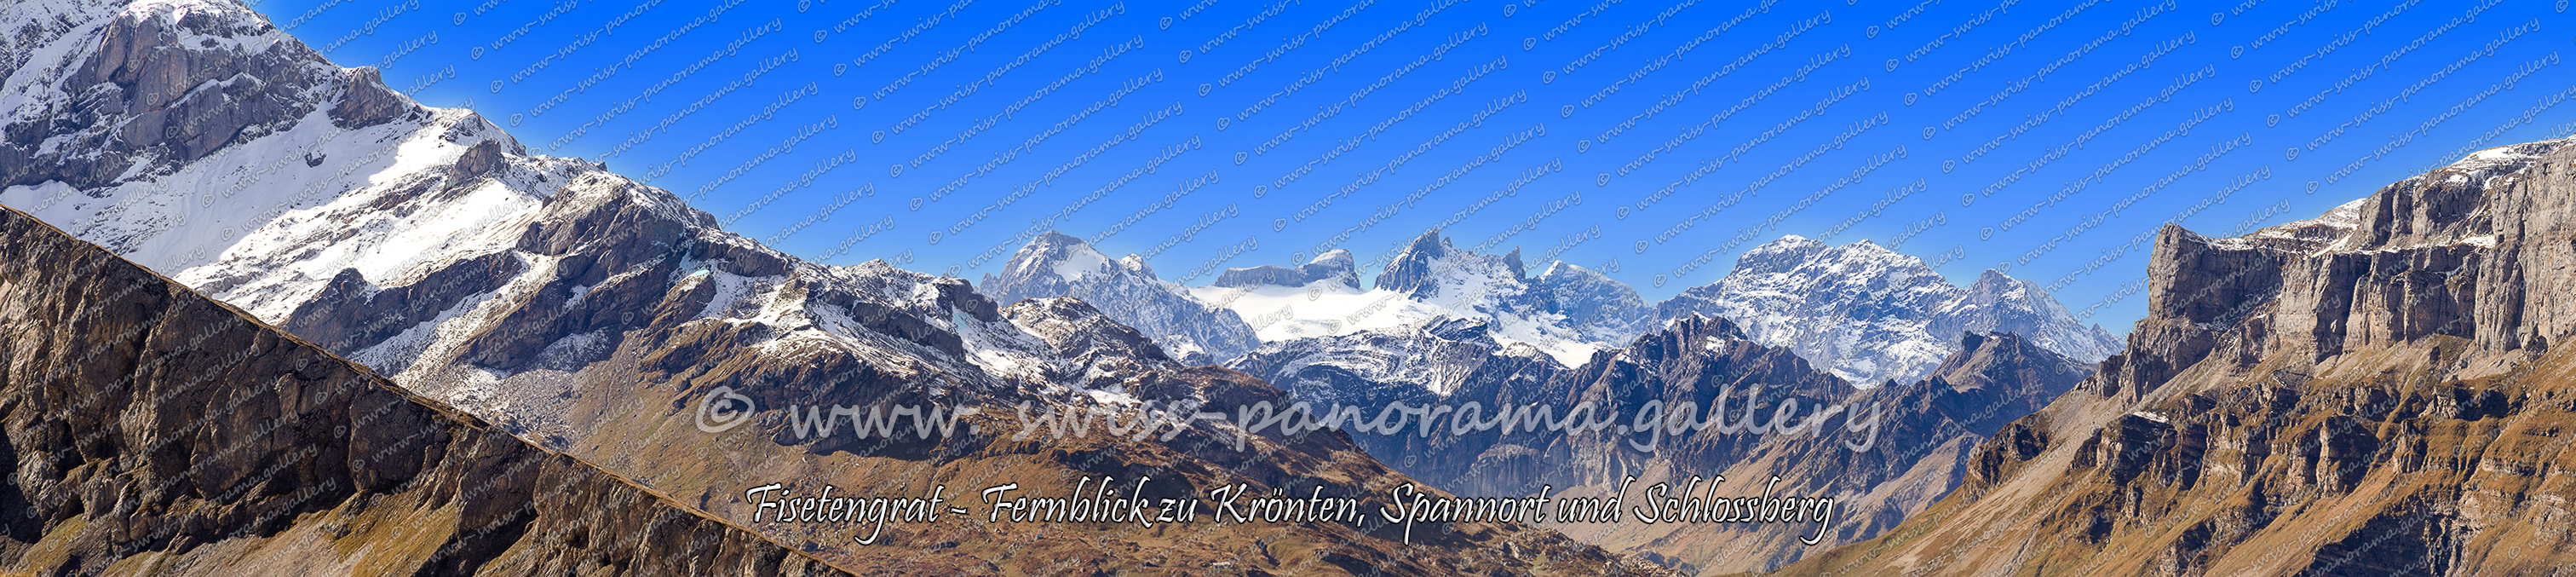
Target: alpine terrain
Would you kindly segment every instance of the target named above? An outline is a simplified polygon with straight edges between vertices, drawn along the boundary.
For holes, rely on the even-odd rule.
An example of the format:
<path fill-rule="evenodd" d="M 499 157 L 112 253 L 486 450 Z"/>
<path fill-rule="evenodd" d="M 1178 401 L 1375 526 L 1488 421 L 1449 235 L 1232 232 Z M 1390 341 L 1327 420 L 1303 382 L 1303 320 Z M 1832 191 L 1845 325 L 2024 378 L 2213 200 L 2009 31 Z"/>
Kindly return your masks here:
<path fill-rule="evenodd" d="M 1655 306 L 1598 272 L 1559 261 L 1531 277 L 1517 252 L 1483 256 L 1432 233 L 1421 235 L 1393 255 L 1363 291 L 1349 252 L 1332 250 L 1295 269 L 1272 265 L 1231 269 L 1210 285 L 1187 293 L 1212 308 L 1231 310 L 1259 336 L 1260 346 L 1223 364 L 1274 384 L 1321 412 L 1346 405 L 1371 416 L 1390 405 L 1570 410 L 1588 401 L 1625 418 L 1650 402 L 1711 408 L 1725 392 L 1735 414 L 1769 415 L 1788 398 L 1810 407 L 1845 405 L 1854 413 L 1831 422 L 1890 442 L 1855 451 L 1841 434 L 1796 437 L 1696 431 L 1639 451 L 1637 438 L 1544 431 L 1401 434 L 1353 432 L 1354 442 L 1401 472 L 1470 496 L 1608 495 L 1608 487 L 1633 473 L 1641 483 L 1686 483 L 1694 475 L 1756 480 L 1781 475 L 1780 491 L 1838 495 L 1846 514 L 1815 546 L 1777 527 L 1565 524 L 1556 528 L 1591 543 L 1639 553 L 1684 570 L 1727 571 L 1772 569 L 1836 544 L 1872 538 L 1960 485 L 1969 451 L 2010 421 L 2035 410 L 2091 374 L 2092 363 L 2116 345 L 2098 329 L 2084 329 L 2037 287 L 1990 270 L 1969 290 L 1950 284 L 1919 260 L 1861 242 L 1834 249 L 1793 236 L 1749 252 L 1728 277 Z M 1119 286 L 1072 294 L 1088 298 L 1139 293 L 1129 307 L 1154 311 L 1196 310 L 1174 304 L 1168 283 L 1144 275 L 1095 273 L 1111 261 L 1068 235 L 1050 234 L 1027 245 L 1007 267 L 1012 295 L 1047 295 L 1016 287 Z M 1849 379 L 1854 367 L 1889 371 L 1893 385 Z M 1165 316 L 1132 314 L 1135 323 L 1160 323 Z M 1746 329 L 1738 317 L 1765 324 L 1767 333 Z M 1164 347 L 1199 350 L 1167 338 Z"/>
<path fill-rule="evenodd" d="M 60 0 L 0 6 L 0 50 L 9 60 L 0 108 L 0 201 L 153 269 L 248 316 L 357 363 L 424 398 L 461 409 L 408 429 L 375 424 L 377 404 L 303 393 L 330 375 L 289 363 L 291 377 L 200 371 L 228 387 L 282 387 L 280 411 L 355 415 L 349 433 L 322 419 L 315 438 L 472 429 L 490 440 L 427 453 L 420 473 L 397 463 L 347 461 L 333 448 L 295 458 L 204 459 L 216 441 L 272 427 L 249 411 L 210 429 L 174 403 L 220 397 L 167 397 L 94 420 L 131 429 L 128 442 L 186 442 L 120 459 L 124 446 L 62 438 L 84 429 L 31 421 L 34 404 L 14 405 L 12 435 L 28 435 L 9 494 L 46 503 L 44 524 L 13 528 L 18 559 L 97 574 L 124 543 L 164 553 L 132 562 L 195 564 L 185 553 L 252 549 L 199 538 L 245 525 L 309 567 L 373 561 L 368 548 L 439 547 L 447 526 L 475 539 L 440 562 L 585 573 L 623 531 L 653 531 L 656 500 L 623 505 L 614 530 L 584 533 L 569 524 L 520 522 L 523 490 L 627 490 L 529 463 L 588 463 L 719 520 L 696 530 L 740 552 L 708 561 L 788 559 L 717 527 L 730 523 L 857 574 L 1202 573 L 1216 568 L 1276 574 L 1595 574 L 1660 570 L 1539 528 L 1477 522 L 1403 529 L 1373 517 L 1354 523 L 1065 524 L 946 518 L 936 523 L 796 523 L 761 517 L 766 496 L 932 497 L 970 502 L 981 488 L 1012 484 L 1031 494 L 1063 495 L 1113 479 L 1145 498 L 1308 490 L 1367 499 L 1370 512 L 1408 478 L 1375 461 L 1340 433 L 1250 433 L 1228 423 L 1155 420 L 1178 406 L 1230 406 L 1285 399 L 1276 387 L 1238 371 L 1180 361 L 1250 346 L 1221 329 L 1173 332 L 1186 315 L 1224 317 L 1228 311 L 1172 307 L 1173 321 L 1130 325 L 1101 313 L 1154 308 L 1053 298 L 996 303 L 964 282 L 871 263 L 832 267 L 799 260 L 732 233 L 676 196 L 580 160 L 536 156 L 472 111 L 427 108 L 385 88 L 371 68 L 341 69 L 233 0 Z M 164 337 L 106 326 L 54 325 L 24 336 L 90 344 Z M 12 301 L 6 319 L 122 303 L 113 286 L 40 310 Z M 154 485 L 193 465 L 223 479 L 274 478 L 272 483 Z M 63 550 L 47 535 L 112 534 Z M 307 486 L 325 486 L 303 505 L 271 504 Z M 647 535 L 695 547 L 702 540 L 674 530 Z M 9 359 L 63 366 L 59 351 Z M 1075 273 L 1152 276 L 1108 265 Z M 168 542 L 132 538 L 178 530 Z"/>
<path fill-rule="evenodd" d="M 13 465 L 0 480 L 0 567 L 12 574 L 309 575 L 319 574 L 436 575 L 509 574 L 655 575 L 672 574 L 848 575 L 823 561 L 571 456 L 533 446 L 482 419 L 415 395 L 371 372 L 13 209 L 0 212 L 0 369 L 0 455 Z"/>
<path fill-rule="evenodd" d="M 2159 233 L 2149 271 L 2149 315 L 2132 329 L 2127 350 L 2103 362 L 2099 373 L 2040 411 L 2010 424 L 1974 451 L 1961 489 L 1877 538 L 1806 558 L 1783 574 L 2331 575 L 2541 575 L 2561 573 L 2576 557 L 2568 530 L 2571 459 L 2563 432 L 2576 421 L 2576 353 L 2558 344 L 2576 331 L 2576 282 L 2564 265 L 2576 261 L 2576 140 L 2552 140 L 2490 149 L 2389 186 L 2320 218 L 2275 226 L 2235 238 L 2211 238 L 2169 225 Z"/>
<path fill-rule="evenodd" d="M 2118 339 L 2098 326 L 2086 327 L 2035 284 L 1988 269 L 1966 289 L 1950 283 L 1917 258 L 1892 252 L 1866 240 L 1837 247 L 1792 235 L 1747 251 L 1729 274 L 1714 283 L 1693 288 L 1657 305 L 1657 318 L 1670 319 L 1694 313 L 1733 319 L 1759 342 L 1788 348 L 1861 387 L 1920 379 L 1959 347 L 1954 335 L 1970 331 L 2005 331 L 2027 336 L 2042 347 L 2091 364 L 2120 350 Z"/>

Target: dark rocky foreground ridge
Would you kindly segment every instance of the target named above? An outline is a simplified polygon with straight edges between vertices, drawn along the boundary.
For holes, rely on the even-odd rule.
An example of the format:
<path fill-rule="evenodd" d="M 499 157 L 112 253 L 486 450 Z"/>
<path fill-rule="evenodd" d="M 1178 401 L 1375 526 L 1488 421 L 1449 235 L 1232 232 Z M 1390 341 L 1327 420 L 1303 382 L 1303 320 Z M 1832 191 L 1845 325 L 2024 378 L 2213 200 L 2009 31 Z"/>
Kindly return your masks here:
<path fill-rule="evenodd" d="M 2490 149 L 2386 187 L 2325 217 L 2267 228 L 2239 238 L 2209 238 L 2169 224 L 2159 235 L 2149 270 L 2148 316 L 2135 326 L 2126 352 L 2103 362 L 2101 373 L 1977 448 L 1962 489 L 1877 539 L 1818 554 L 1779 572 L 1785 575 L 2559 575 L 2575 562 L 2576 476 L 2567 433 L 2576 424 L 2576 351 L 2562 345 L 2576 328 L 2576 213 L 2576 140 L 2553 140 Z"/>
<path fill-rule="evenodd" d="M 506 574 L 807 576 L 848 573 L 572 457 L 535 447 L 474 416 L 415 395 L 360 367 L 13 209 L 0 209 L 0 383 L 0 460 L 14 465 L 0 480 L 0 569 L 12 574 L 290 575 L 295 574 L 443 575 Z"/>

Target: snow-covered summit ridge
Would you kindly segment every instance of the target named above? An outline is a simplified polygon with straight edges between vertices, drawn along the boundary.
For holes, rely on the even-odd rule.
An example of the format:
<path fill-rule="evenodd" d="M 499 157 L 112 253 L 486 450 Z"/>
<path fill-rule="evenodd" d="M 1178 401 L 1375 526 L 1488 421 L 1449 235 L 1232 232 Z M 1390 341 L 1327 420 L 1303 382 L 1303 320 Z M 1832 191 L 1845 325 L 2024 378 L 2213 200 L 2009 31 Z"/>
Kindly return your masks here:
<path fill-rule="evenodd" d="M 1891 251 L 1865 240 L 1832 248 L 1793 234 L 1747 251 L 1728 275 L 1711 284 L 1689 289 L 1657 306 L 1657 318 L 1667 320 L 1694 313 L 1731 319 L 1758 343 L 1790 348 L 1809 360 L 1862 387 L 1916 380 L 1956 349 L 1955 336 L 1966 331 L 2007 331 L 2021 334 L 2048 349 L 2092 363 L 2119 350 L 2118 340 L 2098 327 L 2086 327 L 2037 285 L 1988 270 L 1970 287 L 1955 286 L 1917 258 Z"/>
<path fill-rule="evenodd" d="M 1113 341 L 1040 337 L 1028 328 L 1107 327 L 1088 306 L 1035 306 L 1005 311 L 958 280 L 901 270 L 879 260 L 841 268 L 805 262 L 719 228 L 716 219 L 672 195 L 583 160 L 533 156 L 501 128 L 468 110 L 425 107 L 387 88 L 373 68 L 342 68 L 231 0 L 11 2 L 0 7 L 0 57 L 11 64 L 0 87 L 0 200 L 395 378 L 406 387 L 488 416 L 518 420 L 561 409 L 545 388 L 563 384 L 544 377 L 604 360 L 631 339 L 720 339 L 762 354 L 794 359 L 838 349 L 895 375 L 946 375 L 923 386 L 941 390 L 1029 390 L 1068 394 L 1109 385 L 1133 368 L 1065 349 L 1097 350 Z"/>
<path fill-rule="evenodd" d="M 1192 364 L 1213 364 L 1245 353 L 1260 345 L 1254 331 L 1237 313 L 1193 299 L 1188 289 L 1161 279 L 1136 255 L 1112 259 L 1072 236 L 1049 230 L 1018 250 L 999 275 L 985 275 L 979 289 L 1001 303 L 1015 303 L 1024 299 L 1071 296 L 1086 301 L 1102 313 L 1139 331 L 1163 347 L 1171 357 Z"/>
<path fill-rule="evenodd" d="M 1595 270 L 1559 261 L 1530 276 L 1517 250 L 1492 256 L 1461 248 L 1433 230 L 1407 243 L 1364 290 L 1351 273 L 1348 253 L 1335 250 L 1296 268 L 1268 265 L 1230 269 L 1212 285 L 1185 289 L 1191 300 L 1234 313 L 1263 344 L 1379 331 L 1393 338 L 1456 319 L 1478 322 L 1499 347 L 1521 344 L 1568 368 L 1583 365 L 1597 352 L 1620 347 L 1663 322 L 1693 313 L 1730 319 L 1758 343 L 1787 347 L 1865 388 L 1887 380 L 1909 381 L 1929 370 L 1958 346 L 1950 340 L 1964 331 L 2013 331 L 2063 354 L 2091 361 L 2117 351 L 2118 340 L 2099 328 L 2084 326 L 2036 285 L 1989 270 L 1969 287 L 1957 287 L 1916 258 L 1864 241 L 1837 247 L 1792 235 L 1747 251 L 1727 278 L 1652 306 L 1629 286 Z M 1131 306 L 1098 289 L 1079 295 L 1040 279 L 1091 279 L 1114 269 L 1103 256 L 1068 235 L 1050 235 L 1029 243 L 1001 277 L 989 277 L 983 289 L 1004 299 L 1066 295 L 1082 297 L 1123 322 L 1145 329 L 1159 321 L 1120 310 Z M 1378 340 L 1334 339 L 1347 344 Z"/>
<path fill-rule="evenodd" d="M 1319 281 L 1329 281 L 1348 287 L 1359 287 L 1354 258 L 1348 250 L 1333 249 L 1294 269 L 1272 265 L 1263 265 L 1247 268 L 1232 268 L 1221 274 L 1210 286 L 1234 288 L 1252 288 L 1266 286 L 1299 287 Z"/>
<path fill-rule="evenodd" d="M 385 87 L 373 67 L 340 68 L 240 3 L 228 0 L 147 0 L 135 2 L 67 1 L 11 3 L 0 12 L 0 62 L 10 65 L 0 93 L 0 201 L 167 274 L 218 261 L 228 249 L 270 223 L 309 213 L 357 191 L 415 186 L 434 167 L 451 166 L 477 144 L 492 140 L 501 151 L 525 154 L 511 137 L 470 111 L 427 108 Z M 552 185 L 520 190 L 540 197 Z M 571 170 L 568 164 L 539 172 Z"/>
<path fill-rule="evenodd" d="M 1233 311 L 1252 325 L 1263 343 L 1379 331 L 1408 335 L 1434 323 L 1462 319 L 1483 323 L 1499 347 L 1527 346 L 1568 367 L 1579 366 L 1608 344 L 1632 338 L 1646 316 L 1642 303 L 1628 287 L 1579 267 L 1551 270 L 1554 276 L 1528 277 L 1517 249 L 1501 255 L 1477 254 L 1432 231 L 1418 237 L 1386 264 L 1369 289 L 1360 289 L 1347 251 L 1330 251 L 1298 269 L 1270 266 L 1231 269 L 1218 284 L 1190 289 L 1195 298 Z M 1567 293 L 1567 305 L 1554 296 Z"/>

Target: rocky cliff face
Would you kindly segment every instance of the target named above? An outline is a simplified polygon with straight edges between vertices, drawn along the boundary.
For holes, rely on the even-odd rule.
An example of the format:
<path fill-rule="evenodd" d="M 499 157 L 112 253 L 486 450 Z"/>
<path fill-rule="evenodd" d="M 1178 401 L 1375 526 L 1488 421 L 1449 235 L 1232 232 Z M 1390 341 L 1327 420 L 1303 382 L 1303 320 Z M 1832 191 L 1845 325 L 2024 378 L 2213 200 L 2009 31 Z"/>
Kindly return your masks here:
<path fill-rule="evenodd" d="M 1526 280 L 1527 275 L 1517 249 L 1505 255 L 1485 255 L 1455 248 L 1449 240 L 1434 231 L 1419 236 L 1387 264 L 1375 280 L 1375 288 L 1399 292 L 1423 298 L 1441 298 L 1445 288 L 1453 300 L 1468 298 L 1461 292 L 1488 289 L 1488 283 Z M 1481 284 L 1468 281 L 1486 280 Z"/>
<path fill-rule="evenodd" d="M 1862 387 L 1920 379 L 1958 347 L 1954 336 L 1964 332 L 2010 332 L 2022 335 L 2051 350 L 2085 362 L 2095 362 L 2121 349 L 2117 339 L 2098 327 L 2086 327 L 2036 285 L 1989 270 L 1964 289 L 1950 283 L 1916 258 L 1891 252 L 1866 240 L 1838 247 L 1792 235 L 1747 251 L 1728 275 L 1709 285 L 1691 288 L 1657 306 L 1657 319 L 1670 319 L 1694 313 L 1733 319 L 1759 342 L 1789 348 Z"/>
<path fill-rule="evenodd" d="M 350 190 L 381 186 L 414 186 L 423 167 L 448 164 L 479 143 L 491 141 L 506 151 L 524 152 L 491 124 L 467 111 L 423 108 L 384 87 L 373 68 L 342 69 L 232 0 L 187 0 L 131 3 L 112 0 L 41 0 L 0 6 L 0 62 L 7 64 L 0 108 L 0 203 L 20 209 L 162 272 L 173 273 L 217 260 L 226 248 L 289 212 L 324 206 Z M 530 165 L 556 179 L 573 164 L 549 159 Z"/>
<path fill-rule="evenodd" d="M 1800 378 L 1806 365 L 1760 361 L 1764 348 L 1745 336 L 1692 338 L 1677 322 L 1671 336 L 1622 353 L 1602 367 L 1585 367 L 1578 395 L 1621 398 L 1632 408 L 1659 399 L 1667 406 L 1714 407 L 1729 384 L 1735 387 L 1729 411 L 1737 424 L 1763 423 L 1776 429 L 1780 407 L 1797 400 L 1792 419 L 1810 418 L 1829 405 L 1844 407 L 1845 416 L 1802 425 L 1810 430 L 1795 434 L 1729 434 L 1714 428 L 1663 436 L 1663 449 L 1650 453 L 1633 448 L 1654 438 L 1643 435 L 1573 435 L 1562 441 L 1579 470 L 1596 471 L 1588 486 L 1597 487 L 1634 473 L 1642 483 L 1686 484 L 1692 476 L 1727 479 L 1718 495 L 1759 495 L 1776 474 L 1778 495 L 1834 496 L 1837 510 L 1833 525 L 1672 524 L 1558 527 L 1587 542 L 1676 560 L 1710 574 L 1773 569 L 1840 544 L 1861 541 L 1885 533 L 1958 487 L 1969 470 L 1970 451 L 2013 420 L 2072 390 L 2092 368 L 2011 333 L 1965 334 L 1960 347 L 1923 381 L 1859 390 L 1823 375 Z M 1715 348 L 1695 348 L 1693 341 L 1731 344 Z"/>
<path fill-rule="evenodd" d="M 2447 167 L 2392 184 L 2327 216 L 2219 240 L 2169 226 L 2159 236 L 2150 269 L 2149 314 L 2132 332 L 2127 352 L 2104 361 L 2100 375 L 1977 448 L 1964 488 L 1886 536 L 1810 558 L 1786 573 L 1965 574 L 2045 568 L 2049 574 L 2233 575 L 2238 574 L 2433 575 L 2547 574 L 2576 560 L 2576 545 L 2563 529 L 2570 481 L 2554 472 L 2570 461 L 2558 431 L 2575 422 L 2569 352 L 2549 345 L 2576 330 L 2576 280 L 2558 269 L 2576 255 L 2571 140 L 2555 140 L 2485 150 Z"/>
<path fill-rule="evenodd" d="M 0 456 L 13 465 L 0 479 L 0 565 L 12 573 L 78 575 L 141 573 L 188 575 L 301 574 L 674 574 L 847 575 L 816 559 L 567 455 L 537 448 L 474 416 L 410 393 L 366 370 L 12 209 L 0 210 L 0 378 Z"/>

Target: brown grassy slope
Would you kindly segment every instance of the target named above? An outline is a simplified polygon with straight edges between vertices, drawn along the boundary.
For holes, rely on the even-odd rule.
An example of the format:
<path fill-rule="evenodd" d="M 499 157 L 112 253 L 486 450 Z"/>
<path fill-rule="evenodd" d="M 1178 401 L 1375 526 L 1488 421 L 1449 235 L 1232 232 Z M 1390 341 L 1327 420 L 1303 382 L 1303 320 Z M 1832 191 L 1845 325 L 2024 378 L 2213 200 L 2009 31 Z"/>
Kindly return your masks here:
<path fill-rule="evenodd" d="M 357 574 L 374 575 L 555 574 L 840 575 L 840 570 L 573 458 L 537 448 L 462 412 L 413 395 L 359 367 L 12 209 L 0 211 L 0 363 L 0 461 L 15 465 L 0 481 L 0 567 L 13 574 Z"/>

